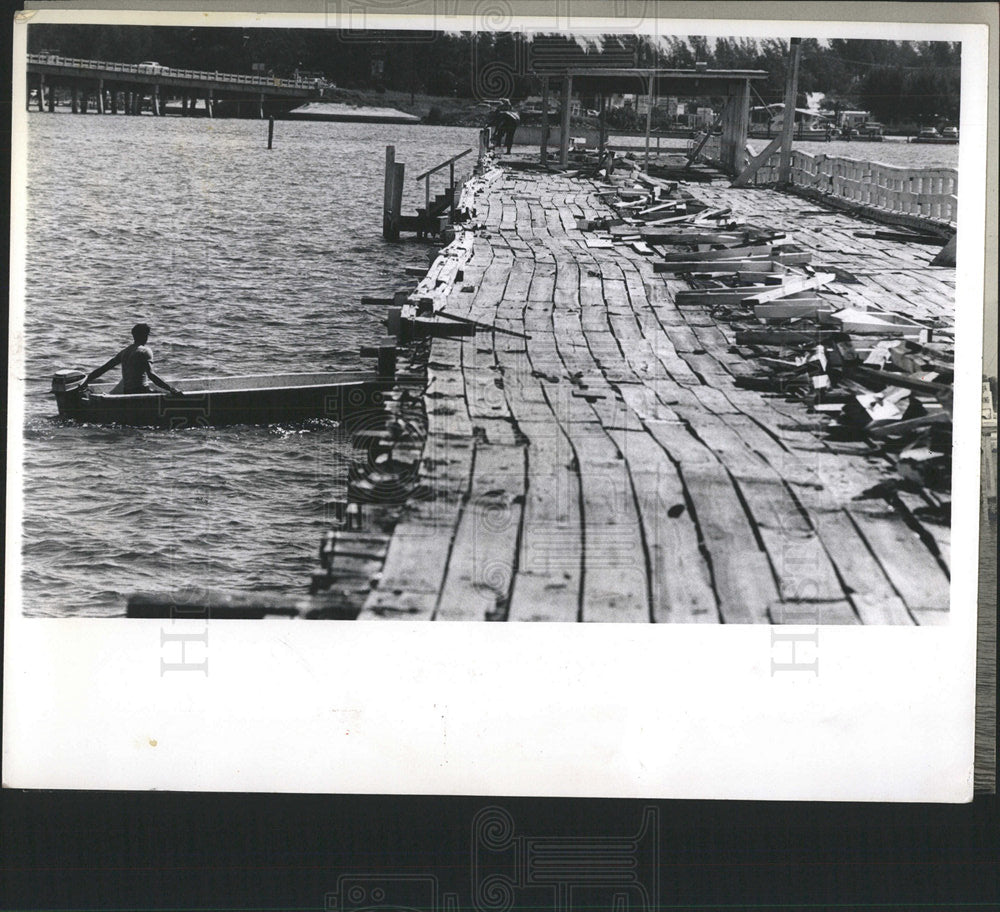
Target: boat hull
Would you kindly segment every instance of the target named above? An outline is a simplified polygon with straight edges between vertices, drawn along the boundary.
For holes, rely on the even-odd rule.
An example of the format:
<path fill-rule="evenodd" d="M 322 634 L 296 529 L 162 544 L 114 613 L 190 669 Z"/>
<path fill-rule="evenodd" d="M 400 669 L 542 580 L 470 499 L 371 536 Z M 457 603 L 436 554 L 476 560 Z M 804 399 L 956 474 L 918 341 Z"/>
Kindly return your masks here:
<path fill-rule="evenodd" d="M 60 417 L 89 423 L 174 428 L 252 424 L 295 423 L 310 419 L 359 420 L 382 413 L 386 393 L 394 387 L 394 380 L 379 378 L 370 373 L 344 373 L 288 375 L 178 380 L 173 383 L 184 395 L 153 393 L 123 395 L 83 388 L 56 394 Z"/>

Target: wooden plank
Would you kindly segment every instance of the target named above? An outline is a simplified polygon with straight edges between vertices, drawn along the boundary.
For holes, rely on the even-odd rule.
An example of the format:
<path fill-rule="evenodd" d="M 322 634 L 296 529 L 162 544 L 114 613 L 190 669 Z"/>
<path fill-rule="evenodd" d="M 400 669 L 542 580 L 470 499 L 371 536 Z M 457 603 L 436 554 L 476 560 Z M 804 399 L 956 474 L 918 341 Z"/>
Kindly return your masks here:
<path fill-rule="evenodd" d="M 884 505 L 863 505 L 854 503 L 847 507 L 869 547 L 911 613 L 916 617 L 918 612 L 929 611 L 947 612 L 950 606 L 950 581 L 915 531 L 909 528 L 898 514 Z"/>
<path fill-rule="evenodd" d="M 684 486 L 676 469 L 663 450 L 644 429 L 636 431 L 609 431 L 626 461 L 635 491 L 642 524 L 650 572 L 650 595 L 653 621 L 658 623 L 679 622 L 706 623 L 720 620 L 718 605 L 712 586 L 710 570 L 699 548 L 698 531 L 686 503 Z"/>
<path fill-rule="evenodd" d="M 648 572 L 633 491 L 626 464 L 614 444 L 599 425 L 578 424 L 571 430 L 571 439 L 577 457 L 582 484 L 582 514 L 584 525 L 584 571 L 581 619 L 585 622 L 647 622 L 651 620 L 647 589 Z"/>
<path fill-rule="evenodd" d="M 529 443 L 527 455 L 527 481 L 518 565 L 512 589 L 508 616 L 510 620 L 553 621 L 575 621 L 579 618 L 583 557 L 583 531 L 580 506 L 580 479 L 575 458 L 567 437 L 550 415 L 538 410 L 534 419 L 519 418 L 519 426 Z"/>
<path fill-rule="evenodd" d="M 481 620 L 506 618 L 513 579 L 518 537 L 520 530 L 525 487 L 525 455 L 523 447 L 476 444 L 469 498 L 457 528 L 435 616 L 435 620 Z"/>
<path fill-rule="evenodd" d="M 818 273 L 810 277 L 786 277 L 781 285 L 769 291 L 756 292 L 751 296 L 744 299 L 744 303 L 752 305 L 762 304 L 785 298 L 804 291 L 820 288 L 836 279 L 836 275 L 832 273 Z"/>

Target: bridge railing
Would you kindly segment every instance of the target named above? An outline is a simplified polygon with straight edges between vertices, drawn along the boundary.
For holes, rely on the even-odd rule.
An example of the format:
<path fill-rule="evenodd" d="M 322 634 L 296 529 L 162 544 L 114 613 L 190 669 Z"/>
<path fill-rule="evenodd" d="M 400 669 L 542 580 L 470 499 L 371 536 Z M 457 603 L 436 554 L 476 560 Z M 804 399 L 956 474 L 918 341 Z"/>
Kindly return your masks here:
<path fill-rule="evenodd" d="M 301 77 L 287 78 L 195 70 L 162 66 L 155 66 L 38 54 L 27 54 L 28 64 L 58 66 L 79 69 L 97 69 L 110 72 L 149 77 L 158 76 L 189 79 L 201 81 L 220 81 L 239 84 L 266 87 L 313 87 L 317 83 L 315 78 L 308 79 Z"/>

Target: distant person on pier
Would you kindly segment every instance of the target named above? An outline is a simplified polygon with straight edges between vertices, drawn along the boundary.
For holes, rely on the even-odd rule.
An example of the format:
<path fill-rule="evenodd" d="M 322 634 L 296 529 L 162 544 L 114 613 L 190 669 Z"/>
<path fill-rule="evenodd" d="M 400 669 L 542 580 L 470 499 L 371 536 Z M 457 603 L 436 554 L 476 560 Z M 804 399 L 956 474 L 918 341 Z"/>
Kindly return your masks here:
<path fill-rule="evenodd" d="M 507 154 L 510 154 L 515 133 L 520 121 L 519 115 L 513 110 L 509 99 L 503 99 L 498 107 L 491 115 L 487 124 L 492 128 L 492 144 L 495 149 L 505 145 Z"/>
<path fill-rule="evenodd" d="M 147 382 L 147 378 L 155 385 L 172 394 L 179 396 L 183 394 L 180 390 L 160 378 L 152 369 L 153 353 L 147 343 L 151 327 L 145 323 L 137 323 L 131 330 L 133 342 L 100 367 L 91 372 L 87 377 L 87 383 L 92 382 L 116 366 L 121 364 L 122 380 L 111 392 L 115 394 L 130 394 L 154 392 L 153 388 Z"/>

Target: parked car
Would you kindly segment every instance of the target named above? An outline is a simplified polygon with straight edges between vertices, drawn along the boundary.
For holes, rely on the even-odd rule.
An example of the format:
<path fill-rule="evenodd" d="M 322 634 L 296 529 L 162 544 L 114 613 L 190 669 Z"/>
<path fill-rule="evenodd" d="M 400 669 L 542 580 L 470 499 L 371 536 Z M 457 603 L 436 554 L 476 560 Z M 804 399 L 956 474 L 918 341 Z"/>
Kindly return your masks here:
<path fill-rule="evenodd" d="M 942 136 L 946 138 L 952 138 L 957 139 L 959 136 L 959 132 L 957 127 L 953 126 L 945 126 L 942 131 Z"/>

